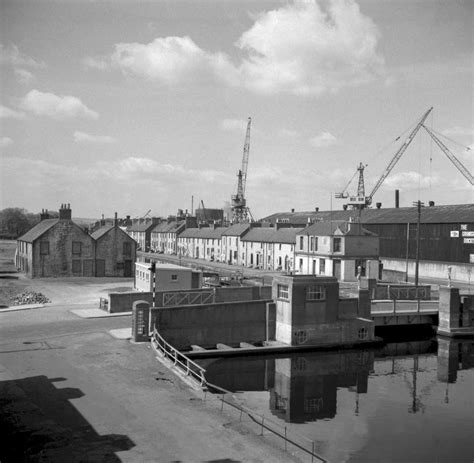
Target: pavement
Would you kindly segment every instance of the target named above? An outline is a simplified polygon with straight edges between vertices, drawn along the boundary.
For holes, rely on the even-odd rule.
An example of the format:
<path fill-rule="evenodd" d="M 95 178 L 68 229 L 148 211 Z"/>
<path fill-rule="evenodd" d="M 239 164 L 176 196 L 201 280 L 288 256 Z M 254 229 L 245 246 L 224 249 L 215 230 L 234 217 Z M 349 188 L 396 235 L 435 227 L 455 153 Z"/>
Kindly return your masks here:
<path fill-rule="evenodd" d="M 301 461 L 293 453 L 285 452 L 283 441 L 266 434 L 262 436 L 249 425 L 239 422 L 239 415 L 226 408 L 221 411 L 220 401 L 199 394 L 156 360 L 155 355 L 148 343 L 131 343 L 130 315 L 111 316 L 97 308 L 98 298 L 112 282 L 85 284 L 63 281 L 63 295 L 59 281 L 45 282 L 43 288 L 35 279 L 35 285 L 54 302 L 40 307 L 0 312 L 0 427 L 2 438 L 0 462 L 34 461 L 63 462 L 200 462 L 220 461 L 263 462 L 284 462 Z M 119 288 L 123 283 L 116 282 L 111 285 Z M 49 288 L 54 288 L 54 296 L 50 296 Z"/>

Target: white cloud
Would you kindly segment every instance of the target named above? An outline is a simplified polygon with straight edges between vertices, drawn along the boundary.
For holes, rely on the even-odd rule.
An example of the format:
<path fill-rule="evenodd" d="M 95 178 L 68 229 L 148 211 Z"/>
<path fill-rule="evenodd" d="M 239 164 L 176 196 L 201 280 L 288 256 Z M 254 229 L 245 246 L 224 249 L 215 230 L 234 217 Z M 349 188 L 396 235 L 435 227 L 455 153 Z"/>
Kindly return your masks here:
<path fill-rule="evenodd" d="M 103 144 L 111 144 L 116 143 L 116 139 L 112 137 L 108 136 L 98 135 L 93 135 L 85 133 L 77 130 L 74 134 L 74 141 L 77 143 Z"/>
<path fill-rule="evenodd" d="M 11 109 L 2 105 L 0 105 L 0 118 L 1 118 L 21 119 L 25 118 L 25 114 L 22 112 Z"/>
<path fill-rule="evenodd" d="M 278 133 L 278 134 L 280 137 L 291 138 L 295 138 L 299 136 L 299 132 L 294 130 L 282 128 Z"/>
<path fill-rule="evenodd" d="M 23 99 L 21 103 L 22 108 L 37 115 L 57 118 L 82 117 L 97 119 L 99 116 L 97 112 L 91 110 L 81 102 L 79 98 L 72 96 L 58 96 L 52 93 L 46 93 L 35 90 L 31 90 Z"/>
<path fill-rule="evenodd" d="M 37 61 L 27 55 L 20 52 L 17 46 L 13 44 L 8 46 L 4 46 L 3 44 L 0 44 L 0 63 L 4 64 L 8 64 L 17 67 L 27 67 L 38 68 L 45 67 L 45 63 Z"/>
<path fill-rule="evenodd" d="M 240 63 L 234 64 L 226 53 L 212 53 L 202 49 L 189 37 L 171 37 L 157 38 L 148 44 L 132 43 L 116 43 L 114 53 L 107 59 L 89 58 L 83 60 L 93 67 L 104 68 L 108 65 L 118 67 L 124 73 L 171 85 L 179 83 L 213 79 L 228 85 L 247 88 L 257 93 L 272 94 L 282 92 L 297 94 L 319 94 L 369 82 L 383 74 L 384 60 L 376 51 L 379 31 L 371 19 L 363 15 L 354 0 L 329 0 L 324 9 L 316 0 L 300 1 L 260 15 L 251 28 L 242 34 L 235 44 L 241 53 Z"/>
<path fill-rule="evenodd" d="M 35 79 L 34 74 L 29 71 L 24 69 L 18 68 L 17 67 L 14 71 L 16 76 L 17 76 L 19 82 L 23 84 L 27 85 L 33 82 Z"/>
<path fill-rule="evenodd" d="M 391 189 L 400 189 L 406 191 L 413 191 L 420 188 L 423 189 L 433 187 L 441 184 L 441 179 L 438 175 L 426 176 L 414 171 L 409 171 L 407 172 L 402 172 L 391 175 L 384 182 L 384 187 Z"/>
<path fill-rule="evenodd" d="M 239 119 L 225 119 L 221 121 L 220 125 L 221 129 L 225 130 L 238 131 L 245 131 L 247 126 L 248 121 Z"/>
<path fill-rule="evenodd" d="M 11 138 L 7 137 L 0 137 L 0 147 L 3 148 L 4 148 L 12 144 L 13 142 L 13 140 Z"/>
<path fill-rule="evenodd" d="M 328 91 L 336 91 L 343 87 L 357 85 L 370 81 L 379 74 L 383 65 L 383 59 L 375 52 L 379 33 L 371 19 L 361 14 L 359 7 L 353 0 L 330 0 L 325 12 L 315 0 L 288 5 L 261 15 L 252 27 L 241 36 L 237 43 L 238 47 L 248 52 L 249 56 L 242 64 L 241 69 L 246 86 L 260 92 L 270 93 L 285 91 L 296 94 L 318 94 Z"/>
<path fill-rule="evenodd" d="M 447 136 L 474 136 L 474 128 L 467 128 L 456 126 L 449 128 L 442 131 L 443 134 Z"/>
<path fill-rule="evenodd" d="M 336 137 L 335 136 L 328 132 L 323 132 L 318 135 L 310 139 L 309 141 L 312 146 L 316 148 L 327 147 L 338 143 L 338 141 Z"/>
<path fill-rule="evenodd" d="M 102 70 L 104 70 L 108 68 L 110 64 L 109 63 L 106 59 L 98 57 L 87 57 L 82 60 L 82 64 L 86 67 L 91 68 Z"/>
<path fill-rule="evenodd" d="M 119 68 L 126 74 L 136 75 L 165 83 L 170 85 L 187 80 L 191 81 L 200 75 L 218 75 L 225 69 L 229 69 L 230 65 L 226 56 L 219 53 L 215 54 L 206 52 L 197 46 L 191 38 L 186 37 L 175 37 L 157 38 L 148 44 L 130 43 L 120 43 L 115 45 L 115 50 L 111 57 L 111 64 Z"/>

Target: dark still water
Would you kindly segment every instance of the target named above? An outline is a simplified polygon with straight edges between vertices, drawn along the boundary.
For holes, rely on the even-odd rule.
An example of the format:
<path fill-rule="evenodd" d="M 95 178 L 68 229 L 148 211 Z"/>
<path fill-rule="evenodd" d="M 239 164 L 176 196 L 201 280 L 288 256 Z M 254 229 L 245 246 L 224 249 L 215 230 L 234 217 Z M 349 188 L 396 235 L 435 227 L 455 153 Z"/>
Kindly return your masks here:
<path fill-rule="evenodd" d="M 439 338 L 434 340 L 389 343 L 379 350 L 345 351 L 299 355 L 250 357 L 204 360 L 199 361 L 207 370 L 206 377 L 208 381 L 233 392 L 245 406 L 288 428 L 288 431 L 315 442 L 315 452 L 331 462 L 474 462 L 474 341 L 462 342 Z"/>

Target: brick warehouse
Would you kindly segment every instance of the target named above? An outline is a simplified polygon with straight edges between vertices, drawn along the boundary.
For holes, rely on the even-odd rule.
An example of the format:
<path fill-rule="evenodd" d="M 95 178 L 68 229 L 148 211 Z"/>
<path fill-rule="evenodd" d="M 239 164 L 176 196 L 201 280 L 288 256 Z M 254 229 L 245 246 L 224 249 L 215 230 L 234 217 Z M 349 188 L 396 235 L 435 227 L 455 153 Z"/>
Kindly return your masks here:
<path fill-rule="evenodd" d="M 125 238 L 107 238 L 102 245 L 101 239 L 97 241 L 83 229 L 72 220 L 72 212 L 69 204 L 62 204 L 57 219 L 44 219 L 17 240 L 16 263 L 17 268 L 31 278 L 54 277 L 85 277 L 108 276 L 125 276 L 125 245 L 119 253 L 102 250 L 109 243 L 125 243 Z M 131 240 L 130 260 L 134 261 L 136 242 L 127 236 L 127 240 Z M 110 268 L 119 266 L 119 258 L 124 268 L 119 274 L 111 274 Z M 109 230 L 101 234 L 100 238 L 109 234 Z M 108 237 L 113 237 L 115 233 L 111 233 Z M 99 248 L 99 255 L 95 254 Z M 130 274 L 133 275 L 133 268 Z"/>

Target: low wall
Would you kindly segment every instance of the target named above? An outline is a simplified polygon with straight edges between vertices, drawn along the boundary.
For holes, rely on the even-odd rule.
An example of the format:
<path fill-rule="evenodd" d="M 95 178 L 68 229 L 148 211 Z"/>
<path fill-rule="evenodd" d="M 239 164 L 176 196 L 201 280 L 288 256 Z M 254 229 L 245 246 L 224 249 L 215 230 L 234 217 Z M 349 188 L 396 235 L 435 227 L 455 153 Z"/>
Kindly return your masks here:
<path fill-rule="evenodd" d="M 223 302 L 261 300 L 266 300 L 271 298 L 272 286 L 250 286 L 248 287 L 219 287 L 214 289 L 215 295 L 214 302 Z M 130 291 L 132 292 L 108 293 L 108 311 L 112 313 L 127 312 L 132 310 L 133 303 L 140 300 L 146 301 L 152 306 L 153 292 L 148 292 Z M 163 306 L 163 294 L 173 292 L 182 293 L 199 292 L 209 292 L 209 288 L 202 289 L 173 291 L 156 291 L 155 296 L 155 305 L 159 307 Z"/>
<path fill-rule="evenodd" d="M 442 279 L 446 281 L 448 280 L 448 267 L 451 267 L 451 279 L 454 280 L 467 283 L 474 279 L 474 264 L 468 264 L 428 261 L 419 261 L 419 277 Z M 399 272 L 406 272 L 406 260 L 404 259 L 381 258 L 384 270 L 393 270 Z M 408 260 L 408 277 L 415 277 L 415 260 Z"/>
<path fill-rule="evenodd" d="M 151 326 L 156 327 L 162 337 L 177 349 L 182 350 L 189 349 L 191 345 L 198 345 L 204 347 L 213 347 L 219 343 L 235 346 L 242 342 L 254 343 L 265 341 L 267 331 L 267 303 L 273 302 L 266 300 L 234 302 L 164 308 L 151 309 Z"/>

